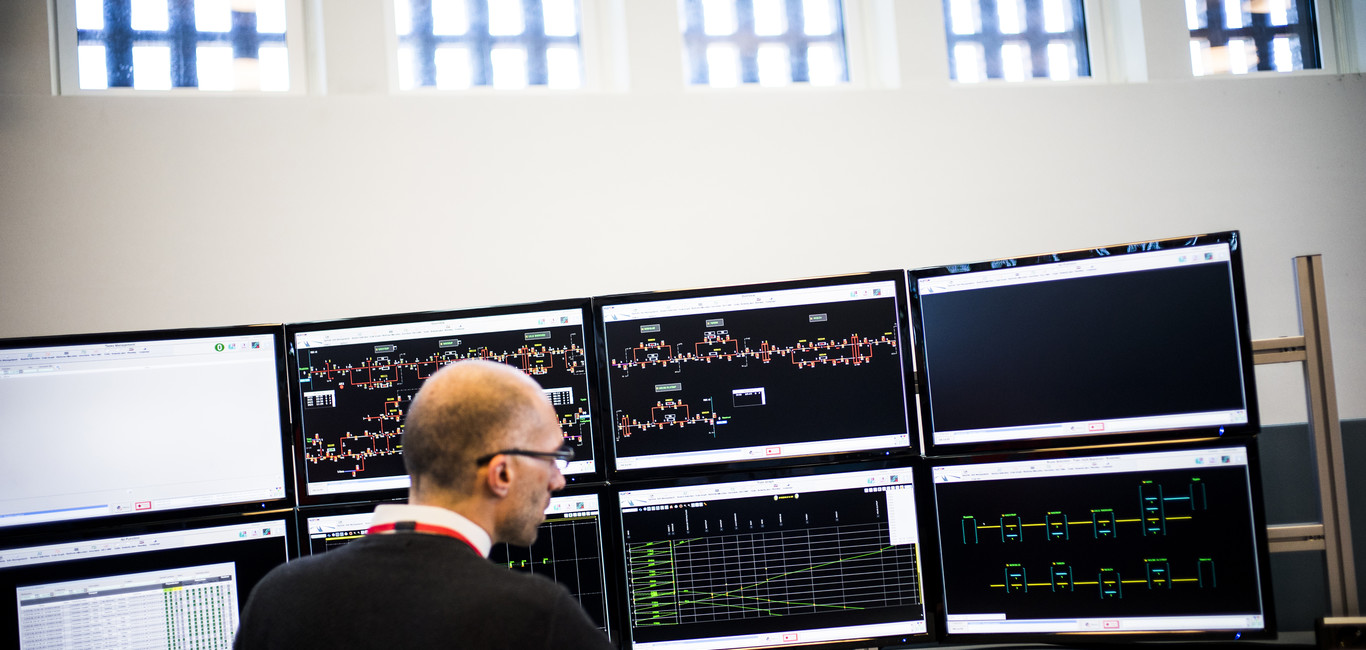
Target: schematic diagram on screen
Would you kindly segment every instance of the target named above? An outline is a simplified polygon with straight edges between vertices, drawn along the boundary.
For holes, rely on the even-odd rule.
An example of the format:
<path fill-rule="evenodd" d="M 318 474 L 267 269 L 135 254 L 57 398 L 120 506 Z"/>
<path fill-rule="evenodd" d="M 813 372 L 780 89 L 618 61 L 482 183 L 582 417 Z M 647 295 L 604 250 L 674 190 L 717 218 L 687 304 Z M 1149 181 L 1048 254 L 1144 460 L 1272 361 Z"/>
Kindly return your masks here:
<path fill-rule="evenodd" d="M 965 611 L 1006 612 L 1009 617 L 1068 617 L 1063 610 L 1085 616 L 1114 614 L 1116 607 L 1157 615 L 1179 611 L 1214 611 L 1255 598 L 1257 561 L 1244 469 L 1232 465 L 1222 466 L 1197 469 L 1107 473 L 936 484 L 942 555 L 946 569 L 956 576 L 947 596 Z"/>
<path fill-rule="evenodd" d="M 819 441 L 836 431 L 847 437 L 905 434 L 908 430 L 904 403 L 904 378 L 896 301 L 890 298 L 672 316 L 605 323 L 613 433 L 618 457 Z"/>
<path fill-rule="evenodd" d="M 404 476 L 402 457 L 403 420 L 409 404 L 424 381 L 448 363 L 466 359 L 483 359 L 511 365 L 527 373 L 541 385 L 558 416 L 565 441 L 576 448 L 577 459 L 591 459 L 591 419 L 582 328 L 574 326 L 509 331 L 299 349 L 298 385 L 303 427 L 303 457 L 310 482 Z"/>

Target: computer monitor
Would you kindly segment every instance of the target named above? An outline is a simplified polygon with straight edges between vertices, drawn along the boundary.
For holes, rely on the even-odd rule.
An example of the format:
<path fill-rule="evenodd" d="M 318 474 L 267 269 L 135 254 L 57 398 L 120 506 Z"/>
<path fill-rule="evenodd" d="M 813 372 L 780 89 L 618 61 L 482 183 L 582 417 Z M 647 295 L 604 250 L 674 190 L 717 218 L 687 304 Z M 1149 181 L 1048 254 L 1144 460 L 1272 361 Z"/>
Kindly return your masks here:
<path fill-rule="evenodd" d="M 498 544 L 491 549 L 490 560 L 505 565 L 510 569 L 542 575 L 565 586 L 599 628 L 611 638 L 616 636 L 609 614 L 612 600 L 607 590 L 607 571 L 611 564 L 604 557 L 604 542 L 602 494 L 596 491 L 553 497 L 545 511 L 546 519 L 540 526 L 536 540 L 529 548 Z"/>
<path fill-rule="evenodd" d="M 297 511 L 300 533 L 300 554 L 305 555 L 319 554 L 336 549 L 364 536 L 370 527 L 375 508 L 382 503 L 404 503 L 402 499 L 310 506 L 301 506 Z"/>
<path fill-rule="evenodd" d="M 10 607 L 0 608 L 0 645 L 24 650 L 40 648 L 229 648 L 240 622 L 240 612 L 252 590 L 270 569 L 287 561 L 293 547 L 287 512 L 242 515 L 90 531 L 80 536 L 0 548 L 0 593 L 9 599 Z"/>
<path fill-rule="evenodd" d="M 916 451 L 917 438 L 907 416 L 906 356 L 903 271 L 893 271 L 787 282 L 606 297 L 594 299 L 601 325 L 602 365 L 608 412 L 612 419 L 612 451 L 618 476 L 676 473 L 689 468 L 815 462 L 841 454 L 883 455 Z"/>
<path fill-rule="evenodd" d="M 601 494 L 597 491 L 576 489 L 571 493 L 552 497 L 533 545 L 527 549 L 498 543 L 491 548 L 489 560 L 510 569 L 540 574 L 564 585 L 599 627 L 610 636 L 615 635 L 609 624 L 609 601 L 605 569 L 611 564 L 603 560 L 604 540 Z M 334 550 L 366 535 L 376 506 L 383 502 L 369 502 L 338 505 L 306 506 L 299 508 L 300 526 L 304 533 L 302 553 L 315 554 Z"/>
<path fill-rule="evenodd" d="M 711 483 L 696 477 L 687 484 L 621 490 L 619 495 L 624 547 L 626 622 L 630 644 L 637 649 L 714 650 L 813 644 L 861 644 L 865 647 L 929 640 L 920 567 L 920 544 L 915 487 L 910 467 L 902 467 Z"/>
<path fill-rule="evenodd" d="M 408 404 L 427 377 L 446 364 L 463 359 L 485 359 L 504 363 L 525 371 L 541 385 L 559 415 L 564 438 L 575 449 L 575 458 L 563 472 L 569 482 L 585 482 L 603 477 L 594 449 L 592 417 L 592 346 L 588 341 L 588 299 L 452 311 L 357 318 L 317 323 L 289 324 L 286 329 L 293 364 L 292 381 L 296 401 L 295 442 L 300 501 L 303 505 L 405 495 L 409 482 L 402 458 L 403 421 Z"/>
<path fill-rule="evenodd" d="M 0 458 L 0 527 L 50 524 L 48 528 L 74 525 L 59 522 L 119 516 L 129 521 L 163 517 L 170 511 L 192 509 L 208 512 L 292 506 L 292 486 L 288 476 L 288 415 L 282 328 L 275 325 L 60 336 L 0 341 L 0 434 L 8 443 Z"/>
<path fill-rule="evenodd" d="M 1219 446 L 1199 445 L 1145 451 L 1025 454 L 1009 460 L 975 461 L 970 458 L 930 467 L 938 526 L 946 636 L 955 640 L 1053 640 L 1100 635 L 1227 639 L 1269 635 L 1273 629 L 1265 528 L 1254 452 L 1243 443 Z"/>
<path fill-rule="evenodd" d="M 938 455 L 1012 448 L 1042 448 L 1122 441 L 1145 441 L 1256 433 L 1258 416 L 1241 258 L 1241 241 L 1237 232 L 1220 233 L 1016 259 L 914 270 L 910 272 L 913 326 L 920 363 L 920 403 L 927 454 Z"/>

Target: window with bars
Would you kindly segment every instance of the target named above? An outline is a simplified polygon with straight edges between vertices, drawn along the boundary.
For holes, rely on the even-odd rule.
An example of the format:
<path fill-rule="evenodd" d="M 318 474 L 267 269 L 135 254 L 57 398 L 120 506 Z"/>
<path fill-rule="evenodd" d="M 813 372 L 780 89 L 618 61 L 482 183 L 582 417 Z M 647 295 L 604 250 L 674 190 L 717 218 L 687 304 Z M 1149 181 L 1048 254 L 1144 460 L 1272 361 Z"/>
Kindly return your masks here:
<path fill-rule="evenodd" d="M 1197 76 L 1220 74 L 1244 74 L 1254 71 L 1289 71 L 1321 68 L 1321 63 L 1313 14 L 1314 0 L 1186 0 L 1186 5 L 1193 73 Z"/>
<path fill-rule="evenodd" d="M 831 85 L 849 82 L 843 10 L 840 0 L 680 0 L 680 9 L 686 74 L 689 84 L 731 87 L 747 84 L 778 86 L 794 83 Z"/>
<path fill-rule="evenodd" d="M 943 0 L 951 78 L 960 82 L 978 82 L 991 79 L 1018 81 L 1033 78 L 1062 80 L 1091 76 L 1086 34 L 1086 23 L 1081 0 Z"/>
<path fill-rule="evenodd" d="M 128 88 L 143 90 L 167 90 L 178 88 L 225 91 L 240 90 L 286 91 L 290 90 L 290 61 L 286 27 L 287 0 L 74 0 L 74 7 L 63 4 L 63 9 L 74 9 L 76 89 L 85 90 Z"/>
<path fill-rule="evenodd" d="M 584 65 L 580 38 L 582 18 L 579 0 L 395 0 L 395 24 L 398 36 L 398 81 L 400 89 L 432 88 L 457 90 L 485 86 L 508 89 L 536 86 L 571 89 L 584 86 Z"/>

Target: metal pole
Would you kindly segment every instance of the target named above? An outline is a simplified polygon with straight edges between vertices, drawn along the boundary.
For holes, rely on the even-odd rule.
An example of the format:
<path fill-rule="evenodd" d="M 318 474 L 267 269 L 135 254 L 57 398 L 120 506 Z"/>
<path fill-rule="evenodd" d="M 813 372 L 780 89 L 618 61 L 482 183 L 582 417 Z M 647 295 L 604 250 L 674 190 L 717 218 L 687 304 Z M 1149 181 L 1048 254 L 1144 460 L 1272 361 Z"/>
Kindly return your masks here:
<path fill-rule="evenodd" d="M 1323 516 L 1324 535 L 1330 600 L 1334 616 L 1358 616 L 1359 606 L 1352 546 L 1340 423 L 1338 413 L 1329 336 L 1321 255 L 1296 257 L 1296 269 L 1301 325 L 1304 335 L 1306 355 L 1304 368 L 1308 399 L 1309 425 L 1314 438 Z"/>

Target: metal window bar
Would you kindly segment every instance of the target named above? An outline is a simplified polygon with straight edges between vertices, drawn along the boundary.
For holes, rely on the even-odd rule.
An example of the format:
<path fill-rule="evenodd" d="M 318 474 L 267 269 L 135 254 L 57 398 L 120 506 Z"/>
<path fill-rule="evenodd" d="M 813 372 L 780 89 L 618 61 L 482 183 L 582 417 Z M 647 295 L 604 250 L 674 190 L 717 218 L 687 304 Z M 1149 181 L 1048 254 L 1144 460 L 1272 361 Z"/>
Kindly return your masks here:
<path fill-rule="evenodd" d="M 965 42 L 980 44 L 984 50 L 986 79 L 999 79 L 1004 77 L 1002 47 L 1008 43 L 1026 43 L 1029 47 L 1033 78 L 1045 78 L 1049 77 L 1048 45 L 1055 42 L 1069 42 L 1074 44 L 1077 60 L 1077 77 L 1091 76 L 1083 7 L 1080 0 L 1071 0 L 1073 21 L 1070 29 L 1060 32 L 1045 32 L 1043 0 L 1025 0 L 1024 30 L 1018 34 L 1005 34 L 1001 32 L 997 0 L 978 0 L 981 24 L 980 32 L 973 34 L 954 34 L 949 18 L 951 0 L 943 0 L 945 31 L 947 35 L 950 76 L 956 80 L 957 68 L 955 45 Z"/>
<path fill-rule="evenodd" d="M 1304 363 L 1310 429 L 1314 442 L 1323 523 L 1268 526 L 1269 550 L 1273 552 L 1320 550 L 1325 552 L 1329 597 L 1333 616 L 1358 616 L 1359 609 L 1348 506 L 1340 420 L 1338 416 L 1335 383 L 1333 374 L 1321 255 L 1295 257 L 1298 298 L 1302 336 L 1253 341 L 1255 364 Z"/>
<path fill-rule="evenodd" d="M 684 0 L 683 8 L 684 26 L 684 48 L 690 64 L 689 84 L 706 85 L 710 80 L 706 54 L 708 46 L 715 44 L 732 44 L 739 50 L 742 83 L 759 83 L 758 52 L 762 44 L 782 44 L 787 46 L 789 52 L 792 82 L 810 82 L 808 48 L 814 44 L 829 44 L 834 48 L 841 65 L 840 81 L 849 82 L 848 60 L 844 35 L 845 26 L 842 2 L 832 2 L 834 25 L 829 35 L 808 35 L 804 33 L 805 17 L 801 0 L 785 0 L 784 6 L 788 28 L 782 34 L 761 36 L 756 33 L 753 0 L 734 0 L 738 29 L 731 35 L 708 35 L 705 31 L 701 0 Z"/>
<path fill-rule="evenodd" d="M 1269 13 L 1250 12 L 1251 24 L 1241 28 L 1227 28 L 1226 4 L 1230 0 L 1207 0 L 1206 11 L 1206 26 L 1190 30 L 1191 39 L 1205 39 L 1211 47 L 1226 47 L 1231 39 L 1250 39 L 1255 43 L 1258 71 L 1275 71 L 1272 49 L 1276 36 L 1298 36 L 1303 69 L 1318 69 L 1322 66 L 1312 0 L 1294 0 L 1298 13 L 1298 21 L 1281 26 L 1271 25 Z M 1233 6 L 1241 11 L 1241 3 L 1237 0 L 1232 0 Z"/>
<path fill-rule="evenodd" d="M 257 30 L 256 13 L 233 11 L 231 32 L 200 32 L 195 28 L 194 0 L 169 0 L 168 9 L 169 19 L 167 31 L 134 30 L 131 25 L 131 0 L 104 0 L 104 26 L 102 30 L 77 29 L 77 42 L 81 45 L 105 45 L 108 87 L 133 87 L 134 76 L 132 50 L 135 45 L 155 44 L 169 46 L 171 50 L 171 78 L 173 87 L 198 87 L 197 46 L 207 43 L 231 43 L 235 58 L 259 58 L 259 49 L 262 43 L 285 43 L 285 33 L 260 34 Z"/>
<path fill-rule="evenodd" d="M 547 58 L 548 49 L 555 46 L 569 46 L 581 51 L 578 34 L 571 36 L 550 36 L 545 33 L 543 8 L 541 0 L 521 0 L 525 28 L 521 34 L 507 36 L 490 34 L 488 0 L 466 0 L 470 28 L 464 35 L 439 35 L 435 33 L 431 0 L 410 0 L 413 24 L 411 33 L 400 38 L 400 43 L 413 48 L 416 59 L 416 86 L 437 86 L 436 52 L 443 45 L 463 45 L 471 51 L 472 69 L 471 84 L 475 86 L 493 85 L 492 51 L 499 45 L 518 45 L 525 49 L 527 56 L 527 84 L 532 85 L 545 85 L 549 84 Z"/>

